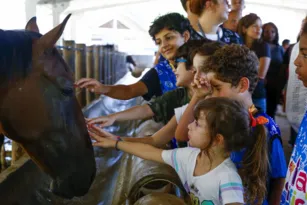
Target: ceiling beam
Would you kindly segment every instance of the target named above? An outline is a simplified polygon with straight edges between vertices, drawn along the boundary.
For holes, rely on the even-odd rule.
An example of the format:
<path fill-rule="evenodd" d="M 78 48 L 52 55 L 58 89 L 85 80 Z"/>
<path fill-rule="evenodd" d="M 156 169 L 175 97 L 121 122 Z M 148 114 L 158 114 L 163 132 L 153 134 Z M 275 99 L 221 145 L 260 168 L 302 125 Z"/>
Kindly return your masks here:
<path fill-rule="evenodd" d="M 113 1 L 106 0 L 108 1 L 102 0 L 87 0 L 85 5 L 84 2 L 80 0 L 75 0 L 70 2 L 70 6 L 64 11 L 64 14 L 73 13 L 77 13 L 89 11 L 93 11 L 101 9 L 108 8 L 119 7 L 129 5 L 144 3 L 155 1 L 158 1 L 156 0 L 111 0 Z"/>

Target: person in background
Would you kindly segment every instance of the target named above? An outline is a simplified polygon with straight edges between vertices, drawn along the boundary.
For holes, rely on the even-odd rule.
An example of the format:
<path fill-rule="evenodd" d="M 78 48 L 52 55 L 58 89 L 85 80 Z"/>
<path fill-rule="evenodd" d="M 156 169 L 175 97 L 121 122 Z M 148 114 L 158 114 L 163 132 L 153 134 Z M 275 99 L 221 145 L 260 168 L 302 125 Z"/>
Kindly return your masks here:
<path fill-rule="evenodd" d="M 231 10 L 241 11 L 242 12 L 245 8 L 245 0 L 231 0 Z"/>
<path fill-rule="evenodd" d="M 257 87 L 255 89 L 252 96 L 255 106 L 262 110 L 264 112 L 266 112 L 266 99 L 265 80 L 267 72 L 268 71 L 271 59 L 271 53 L 269 45 L 261 39 L 262 29 L 262 22 L 259 16 L 253 13 L 247 15 L 240 19 L 238 26 L 238 33 L 242 38 L 245 45 L 250 49 L 255 52 L 259 60 L 258 81 Z"/>
<path fill-rule="evenodd" d="M 198 16 L 195 14 L 191 12 L 190 5 L 192 0 L 180 0 L 183 8 L 187 14 L 187 17 L 190 22 L 191 25 L 195 31 L 199 31 L 198 24 L 197 26 L 198 22 Z"/>
<path fill-rule="evenodd" d="M 228 1 L 222 0 L 194 0 L 190 2 L 190 8 L 191 12 L 200 17 L 197 24 L 199 29 L 198 35 L 202 37 L 202 38 L 206 38 L 215 41 L 221 41 L 227 44 L 235 43 L 236 44 L 242 44 L 242 40 L 238 34 L 232 31 L 219 26 L 228 19 L 228 12 L 229 8 Z"/>
<path fill-rule="evenodd" d="M 307 113 L 306 111 L 300 126 L 294 148 L 289 162 L 287 174 L 286 181 L 282 195 L 281 201 L 281 205 L 303 204 L 307 204 L 307 197 L 306 199 L 307 191 L 306 183 L 307 179 L 307 152 L 306 148 L 307 144 L 307 134 L 306 136 L 307 128 Z M 296 67 L 295 71 L 299 80 L 302 81 L 304 87 L 307 88 L 307 23 L 305 23 L 301 31 L 300 39 L 299 44 L 299 53 L 296 58 L 294 63 Z"/>
<path fill-rule="evenodd" d="M 222 24 L 222 28 L 223 27 L 230 30 L 234 32 L 237 32 L 237 27 L 238 23 L 242 16 L 242 12 L 239 10 L 232 10 L 229 12 L 228 19 Z"/>
<path fill-rule="evenodd" d="M 290 40 L 288 39 L 284 39 L 282 42 L 282 46 L 284 50 L 285 53 L 287 49 L 288 49 L 290 45 Z"/>
<path fill-rule="evenodd" d="M 285 108 L 287 118 L 291 126 L 290 129 L 290 135 L 289 144 L 293 146 L 295 142 L 299 127 L 304 115 L 306 109 L 307 101 L 306 103 L 307 97 L 307 88 L 303 85 L 302 81 L 298 79 L 296 72 L 295 74 L 296 65 L 293 63 L 299 54 L 299 41 L 297 43 L 290 46 L 286 52 L 284 59 L 284 64 L 288 65 L 288 80 L 285 93 L 286 93 Z M 302 33 L 302 29 L 305 23 L 307 23 L 307 16 L 303 19 L 298 37 L 298 41 Z"/>
<path fill-rule="evenodd" d="M 282 69 L 284 52 L 282 46 L 279 45 L 279 36 L 278 29 L 274 23 L 270 22 L 263 25 L 262 39 L 269 44 L 271 52 L 271 59 L 269 68 L 266 77 L 266 90 L 267 114 L 274 119 L 276 114 L 277 106 L 279 104 L 281 93 L 282 95 L 282 90 L 286 83 L 284 79 L 281 79 L 281 74 L 284 70 Z"/>
<path fill-rule="evenodd" d="M 154 96 L 160 96 L 164 93 L 176 89 L 176 77 L 172 70 L 173 69 L 172 65 L 178 48 L 190 39 L 190 33 L 191 27 L 189 21 L 182 15 L 178 13 L 171 13 L 164 15 L 157 18 L 150 27 L 149 32 L 150 35 L 158 47 L 159 48 L 159 52 L 166 60 L 161 61 L 157 64 L 144 75 L 141 80 L 136 83 L 128 85 L 105 85 L 94 79 L 88 78 L 83 78 L 77 81 L 75 85 L 80 88 L 86 88 L 93 92 L 105 95 L 115 99 L 126 100 L 140 96 L 141 96 L 148 101 Z"/>

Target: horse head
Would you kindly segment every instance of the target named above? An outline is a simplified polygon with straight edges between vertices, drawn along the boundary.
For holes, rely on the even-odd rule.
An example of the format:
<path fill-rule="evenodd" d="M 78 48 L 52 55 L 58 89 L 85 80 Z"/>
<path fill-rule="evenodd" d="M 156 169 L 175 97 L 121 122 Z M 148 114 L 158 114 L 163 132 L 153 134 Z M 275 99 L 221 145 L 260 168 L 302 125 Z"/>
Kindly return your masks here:
<path fill-rule="evenodd" d="M 6 136 L 19 143 L 38 166 L 52 178 L 51 189 L 54 194 L 67 198 L 71 198 L 75 196 L 82 196 L 87 193 L 95 177 L 96 171 L 96 166 L 93 149 L 87 130 L 83 114 L 75 96 L 73 84 L 74 80 L 73 73 L 67 65 L 55 47 L 56 43 L 62 34 L 70 15 L 68 15 L 62 23 L 48 32 L 44 35 L 40 34 L 36 22 L 36 18 L 32 18 L 27 24 L 25 30 L 12 30 L 8 31 L 0 30 L 0 127 Z"/>

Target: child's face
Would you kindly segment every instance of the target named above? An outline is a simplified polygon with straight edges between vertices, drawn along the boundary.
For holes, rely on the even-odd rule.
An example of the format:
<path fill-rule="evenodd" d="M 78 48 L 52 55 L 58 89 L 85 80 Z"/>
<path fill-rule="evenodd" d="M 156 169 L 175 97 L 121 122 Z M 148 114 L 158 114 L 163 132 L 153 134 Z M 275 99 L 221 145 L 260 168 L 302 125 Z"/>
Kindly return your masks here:
<path fill-rule="evenodd" d="M 203 112 L 201 112 L 198 120 L 194 120 L 194 122 L 190 123 L 188 126 L 189 132 L 188 130 L 189 144 L 190 146 L 202 149 L 206 148 L 210 142 L 210 137 L 206 120 L 205 115 Z"/>
<path fill-rule="evenodd" d="M 215 76 L 215 73 L 211 72 L 210 72 L 206 74 L 202 73 L 202 75 L 206 75 L 207 79 L 208 80 L 210 84 L 212 89 L 212 93 L 210 97 L 225 97 L 233 99 L 238 99 L 239 94 L 240 94 L 238 86 L 236 87 L 232 86 L 231 83 L 220 81 L 222 80 L 218 80 Z"/>
<path fill-rule="evenodd" d="M 192 82 L 194 77 L 194 74 L 195 72 L 193 67 L 191 70 L 187 70 L 185 62 L 179 62 L 177 65 L 176 72 L 175 70 L 176 80 L 176 86 L 179 87 L 185 87 L 189 86 Z"/>
<path fill-rule="evenodd" d="M 305 87 L 307 87 L 307 34 L 301 36 L 299 46 L 300 52 L 296 59 L 294 63 L 295 64 L 297 68 L 296 69 L 296 74 L 298 75 L 298 79 L 302 81 Z"/>
<path fill-rule="evenodd" d="M 202 56 L 198 54 L 196 54 L 193 59 L 193 66 L 195 69 L 196 75 L 195 73 L 195 78 L 200 78 L 202 76 L 201 69 L 205 62 L 208 58 L 210 56 Z"/>
<path fill-rule="evenodd" d="M 260 39 L 262 32 L 262 21 L 259 19 L 258 19 L 253 23 L 255 24 L 250 25 L 246 30 L 246 36 L 251 37 L 249 38 L 256 39 L 254 40 Z"/>
<path fill-rule="evenodd" d="M 164 29 L 159 32 L 159 33 L 155 35 L 155 41 L 158 46 L 159 52 L 168 60 L 173 60 L 176 54 L 178 48 L 184 44 L 188 39 L 182 35 L 178 32 L 169 30 L 165 28 Z"/>

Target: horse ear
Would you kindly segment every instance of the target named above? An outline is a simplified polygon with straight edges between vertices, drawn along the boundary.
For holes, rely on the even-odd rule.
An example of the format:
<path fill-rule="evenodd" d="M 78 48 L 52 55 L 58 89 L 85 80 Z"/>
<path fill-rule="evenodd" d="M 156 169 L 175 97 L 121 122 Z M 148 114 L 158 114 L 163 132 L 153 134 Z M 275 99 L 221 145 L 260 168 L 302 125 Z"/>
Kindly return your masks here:
<path fill-rule="evenodd" d="M 36 21 L 36 17 L 32 17 L 27 23 L 25 29 L 25 30 L 30 31 L 36 32 L 39 33 L 39 29 Z"/>
<path fill-rule="evenodd" d="M 44 49 L 46 49 L 54 47 L 54 46 L 62 34 L 64 30 L 68 20 L 70 18 L 71 14 L 69 14 L 63 21 L 63 22 L 48 32 L 44 35 L 38 40 L 38 44 Z"/>

